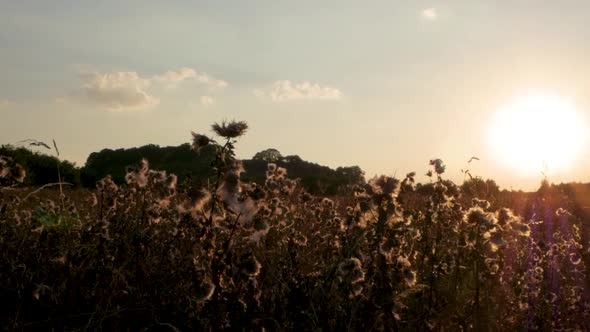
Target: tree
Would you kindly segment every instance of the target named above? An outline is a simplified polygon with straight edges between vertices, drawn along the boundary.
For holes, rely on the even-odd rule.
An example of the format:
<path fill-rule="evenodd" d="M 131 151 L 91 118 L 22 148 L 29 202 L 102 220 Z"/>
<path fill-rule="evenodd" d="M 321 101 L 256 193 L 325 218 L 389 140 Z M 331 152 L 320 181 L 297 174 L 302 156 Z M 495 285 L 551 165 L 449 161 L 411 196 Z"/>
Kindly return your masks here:
<path fill-rule="evenodd" d="M 341 180 L 343 182 L 349 184 L 363 184 L 365 181 L 364 175 L 364 171 L 358 166 L 351 166 L 347 167 L 339 167 L 335 170 L 337 175 Z"/>
<path fill-rule="evenodd" d="M 253 156 L 253 160 L 260 160 L 274 163 L 282 160 L 284 158 L 283 157 L 279 151 L 273 148 L 269 148 L 269 149 L 264 150 L 257 153 Z"/>

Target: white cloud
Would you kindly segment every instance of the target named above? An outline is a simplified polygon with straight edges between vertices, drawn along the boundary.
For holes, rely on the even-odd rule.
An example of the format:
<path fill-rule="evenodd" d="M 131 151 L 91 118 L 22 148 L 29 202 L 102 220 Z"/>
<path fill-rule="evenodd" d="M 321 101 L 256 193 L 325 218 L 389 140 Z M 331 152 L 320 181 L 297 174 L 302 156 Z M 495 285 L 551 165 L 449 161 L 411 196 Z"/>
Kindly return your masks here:
<path fill-rule="evenodd" d="M 205 84 L 211 89 L 221 88 L 222 89 L 228 86 L 228 84 L 226 81 L 214 78 L 206 73 L 198 72 L 192 68 L 184 67 L 177 70 L 168 71 L 161 75 L 157 75 L 152 78 L 154 81 L 159 82 L 166 84 L 170 87 L 175 87 L 177 83 L 181 82 L 185 80 L 194 80 L 200 83 Z"/>
<path fill-rule="evenodd" d="M 422 18 L 429 20 L 433 20 L 437 18 L 438 17 L 438 13 L 436 9 L 437 8 L 430 7 L 432 8 L 427 8 L 423 10 L 422 10 L 421 14 Z"/>
<path fill-rule="evenodd" d="M 106 74 L 92 73 L 86 73 L 81 75 L 83 85 L 76 94 L 85 100 L 111 111 L 131 111 L 148 109 L 159 104 L 159 99 L 149 94 L 145 89 L 150 85 L 150 81 L 142 78 L 135 72 L 115 72 Z"/>
<path fill-rule="evenodd" d="M 154 75 L 153 80 L 165 83 L 174 85 L 179 82 L 196 77 L 196 71 L 191 68 L 184 67 L 177 70 L 172 70 L 168 71 L 161 75 Z"/>
<path fill-rule="evenodd" d="M 342 94 L 340 90 L 336 88 L 327 86 L 321 86 L 317 83 L 303 82 L 298 84 L 294 84 L 288 80 L 280 80 L 274 82 L 268 89 L 258 89 L 253 92 L 258 98 L 269 98 L 275 102 L 279 102 L 295 100 L 337 100 L 341 98 Z"/>
<path fill-rule="evenodd" d="M 228 83 L 222 80 L 216 79 L 205 73 L 200 73 L 191 68 L 184 67 L 177 70 L 171 70 L 159 75 L 148 77 L 142 77 L 136 72 L 117 72 L 105 73 L 89 72 L 81 74 L 82 86 L 74 94 L 77 98 L 103 108 L 109 111 L 133 111 L 149 109 L 158 105 L 160 101 L 158 97 L 154 96 L 151 91 L 164 84 L 168 87 L 174 87 L 185 80 L 192 80 L 208 86 L 210 92 L 227 87 Z M 199 100 L 203 106 L 210 106 L 213 102 L 213 98 L 209 96 L 204 96 Z"/>
<path fill-rule="evenodd" d="M 200 99 L 200 104 L 205 107 L 209 107 L 209 106 L 213 105 L 214 101 L 214 99 L 212 97 L 208 96 L 201 96 Z"/>
<path fill-rule="evenodd" d="M 207 84 L 210 88 L 214 89 L 216 88 L 220 88 L 222 89 L 227 87 L 228 85 L 229 84 L 225 81 L 213 78 L 205 73 L 197 73 L 196 78 L 197 81 L 201 83 Z"/>

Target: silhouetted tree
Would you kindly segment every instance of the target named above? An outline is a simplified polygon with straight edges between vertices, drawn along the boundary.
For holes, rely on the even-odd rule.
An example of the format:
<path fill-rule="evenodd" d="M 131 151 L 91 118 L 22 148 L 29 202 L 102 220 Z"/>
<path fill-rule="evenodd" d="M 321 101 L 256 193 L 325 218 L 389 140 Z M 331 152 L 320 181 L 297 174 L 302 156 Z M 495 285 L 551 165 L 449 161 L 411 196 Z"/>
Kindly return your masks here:
<path fill-rule="evenodd" d="M 10 145 L 2 145 L 0 148 L 0 154 L 14 159 L 14 161 L 23 166 L 26 172 L 26 176 L 23 185 L 28 186 L 38 186 L 50 183 L 55 183 L 59 182 L 57 170 L 57 166 L 59 163 L 62 181 L 70 183 L 76 186 L 80 184 L 80 172 L 73 162 L 66 161 L 59 161 L 56 157 L 41 153 L 32 151 L 24 147 L 14 147 Z"/>
<path fill-rule="evenodd" d="M 259 152 L 254 155 L 252 159 L 255 160 L 260 160 L 274 163 L 279 161 L 283 159 L 281 153 L 277 150 L 273 148 L 270 148 Z"/>

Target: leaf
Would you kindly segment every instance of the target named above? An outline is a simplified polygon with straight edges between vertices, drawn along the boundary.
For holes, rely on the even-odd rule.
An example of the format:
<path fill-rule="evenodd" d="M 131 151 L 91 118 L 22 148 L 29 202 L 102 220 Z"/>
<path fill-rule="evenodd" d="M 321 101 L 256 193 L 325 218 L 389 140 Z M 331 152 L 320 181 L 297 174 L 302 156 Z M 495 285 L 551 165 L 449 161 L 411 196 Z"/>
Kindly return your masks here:
<path fill-rule="evenodd" d="M 33 141 L 28 144 L 31 146 L 41 146 L 47 148 L 49 150 L 51 149 L 50 146 L 49 147 L 46 143 L 39 141 Z"/>
<path fill-rule="evenodd" d="M 56 143 L 54 139 L 52 140 L 53 142 L 53 144 L 55 148 L 58 158 L 60 154 L 59 151 L 59 150 Z"/>

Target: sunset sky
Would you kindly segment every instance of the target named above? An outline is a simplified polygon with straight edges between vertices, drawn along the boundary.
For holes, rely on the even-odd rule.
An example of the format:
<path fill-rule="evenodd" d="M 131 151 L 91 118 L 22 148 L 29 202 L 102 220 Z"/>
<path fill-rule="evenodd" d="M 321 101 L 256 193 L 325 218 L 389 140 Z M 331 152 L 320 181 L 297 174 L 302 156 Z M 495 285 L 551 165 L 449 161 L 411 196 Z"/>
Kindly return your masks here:
<path fill-rule="evenodd" d="M 238 157 L 245 158 L 272 146 L 284 155 L 297 154 L 304 159 L 332 167 L 358 165 L 370 176 L 382 174 L 402 176 L 411 171 L 426 173 L 429 159 L 440 158 L 447 164 L 448 177 L 460 182 L 468 160 L 475 155 L 481 160 L 468 164 L 472 174 L 494 179 L 503 188 L 535 190 L 541 179 L 541 169 L 523 174 L 504 160 L 508 155 L 489 148 L 489 126 L 500 108 L 528 92 L 567 98 L 575 108 L 581 124 L 590 118 L 590 28 L 590 1 L 535 1 L 531 0 L 457 1 L 155 1 L 21 1 L 0 0 L 0 144 L 12 144 L 28 138 L 58 141 L 63 157 L 82 166 L 89 153 L 106 148 L 134 147 L 150 143 L 166 146 L 190 142 L 190 130 L 210 134 L 210 124 L 224 119 L 247 120 L 251 129 L 238 145 Z M 550 181 L 590 181 L 590 150 L 580 142 L 573 142 L 581 150 L 563 170 L 549 170 Z M 545 128 L 542 135 L 556 135 Z"/>

